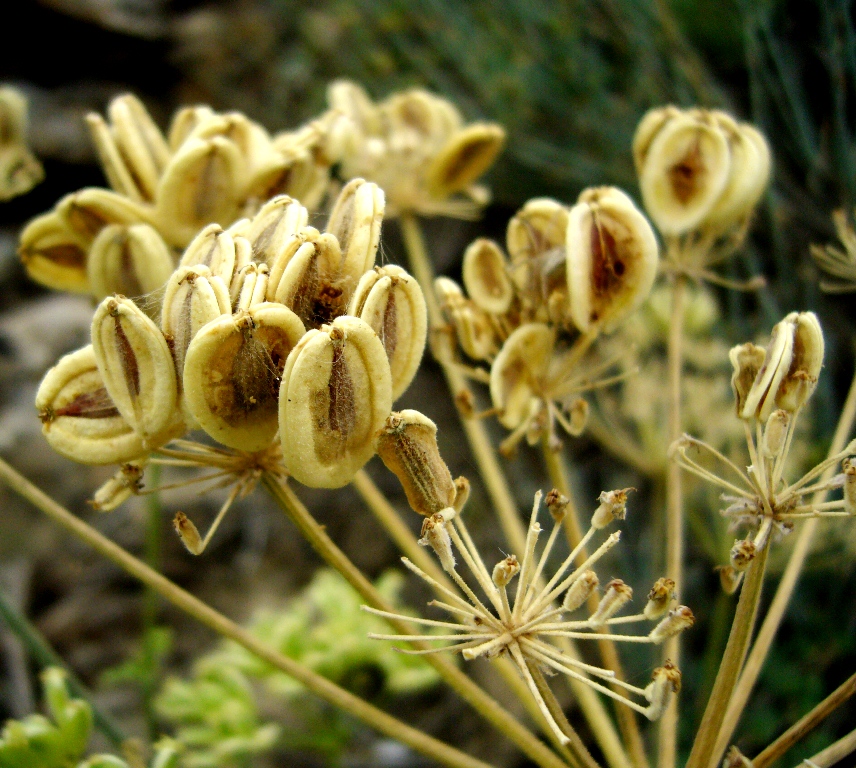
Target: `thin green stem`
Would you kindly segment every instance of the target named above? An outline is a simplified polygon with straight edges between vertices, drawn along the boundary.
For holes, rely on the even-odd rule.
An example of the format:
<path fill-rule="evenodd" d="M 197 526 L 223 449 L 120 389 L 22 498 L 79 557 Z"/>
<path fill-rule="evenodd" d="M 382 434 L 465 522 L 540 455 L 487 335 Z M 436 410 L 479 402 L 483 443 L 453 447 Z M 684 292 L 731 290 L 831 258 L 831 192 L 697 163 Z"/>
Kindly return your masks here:
<path fill-rule="evenodd" d="M 158 682 L 156 678 L 157 674 L 158 659 L 155 647 L 155 631 L 159 614 L 160 600 L 158 593 L 149 586 L 144 587 L 142 616 L 143 630 L 142 634 L 144 661 L 146 679 L 142 681 L 142 692 L 143 706 L 149 738 L 152 743 L 157 739 L 158 726 L 153 704 Z M 155 571 L 161 572 L 162 546 L 162 506 L 159 492 L 156 491 L 147 496 L 145 503 L 146 511 L 146 524 L 144 558 L 147 565 Z M 153 465 L 149 470 L 149 481 L 154 488 L 158 488 L 161 472 L 159 466 Z"/>
<path fill-rule="evenodd" d="M 451 768 L 491 768 L 488 764 L 470 756 L 414 728 L 373 706 L 266 644 L 249 632 L 155 571 L 54 501 L 5 462 L 0 459 L 0 479 L 57 523 L 134 577 L 153 589 L 162 597 L 218 634 L 234 641 L 270 665 L 293 678 L 322 699 L 354 716 L 381 733 L 403 743 L 418 752 Z"/>
<path fill-rule="evenodd" d="M 345 554 L 337 547 L 288 485 L 273 475 L 264 473 L 262 483 L 311 545 L 327 564 L 340 573 L 371 607 L 394 614 L 394 607 L 385 600 L 370 581 L 362 574 Z M 457 693 L 489 722 L 516 744 L 520 750 L 542 768 L 559 768 L 566 765 L 534 735 L 495 700 L 468 677 L 443 654 L 429 654 L 425 658 Z M 401 635 L 414 635 L 414 630 L 408 622 L 398 619 L 388 619 L 391 626 Z M 418 642 L 412 642 L 413 647 L 420 650 L 429 649 L 428 645 Z"/>

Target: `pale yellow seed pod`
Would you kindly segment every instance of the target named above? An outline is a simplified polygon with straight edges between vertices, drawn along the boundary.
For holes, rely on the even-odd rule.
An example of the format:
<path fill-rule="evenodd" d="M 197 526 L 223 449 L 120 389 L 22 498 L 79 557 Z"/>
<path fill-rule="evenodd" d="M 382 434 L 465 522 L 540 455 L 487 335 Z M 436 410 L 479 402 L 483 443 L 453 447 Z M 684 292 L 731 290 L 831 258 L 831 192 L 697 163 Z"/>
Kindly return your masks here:
<path fill-rule="evenodd" d="M 386 466 L 400 481 L 412 509 L 423 516 L 431 516 L 453 506 L 457 500 L 458 493 L 448 468 L 440 455 L 436 439 L 437 427 L 432 421 L 418 411 L 406 409 L 389 415 L 377 439 L 377 452 Z"/>
<path fill-rule="evenodd" d="M 99 511 L 104 512 L 112 511 L 133 495 L 138 494 L 142 489 L 142 480 L 147 459 L 142 459 L 137 461 L 123 464 L 113 477 L 99 487 L 89 502 L 90 506 Z"/>
<path fill-rule="evenodd" d="M 35 402 L 42 425 L 42 431 L 52 448 L 64 456 L 78 462 L 99 465 L 125 462 L 141 457 L 145 452 L 142 438 L 132 428 L 119 412 L 107 391 L 97 366 L 92 344 L 65 356 L 45 375 L 39 387 Z"/>
<path fill-rule="evenodd" d="M 446 524 L 446 518 L 439 513 L 424 519 L 421 531 L 421 536 L 417 543 L 423 546 L 429 546 L 433 549 L 445 571 L 450 574 L 455 571 L 455 559 L 450 536 Z"/>
<path fill-rule="evenodd" d="M 602 626 L 625 606 L 632 599 L 633 593 L 632 588 L 620 579 L 613 579 L 606 585 L 606 589 L 595 611 L 588 619 L 588 624 L 596 628 Z"/>
<path fill-rule="evenodd" d="M 360 317 L 373 329 L 382 342 L 390 365 L 393 401 L 406 391 L 417 371 L 423 355 L 427 334 L 427 310 L 423 294 L 416 280 L 403 269 L 393 264 L 367 273 L 362 278 L 352 299 L 349 314 Z"/>
<path fill-rule="evenodd" d="M 454 133 L 432 160 L 426 171 L 426 181 L 429 194 L 436 198 L 444 198 L 466 189 L 489 169 L 504 146 L 506 134 L 500 125 L 489 123 L 474 123 Z"/>
<path fill-rule="evenodd" d="M 764 360 L 746 397 L 741 417 L 745 419 L 755 418 L 762 422 L 766 422 L 775 407 L 775 398 L 783 379 L 790 369 L 794 348 L 794 330 L 787 318 L 774 326 Z"/>
<path fill-rule="evenodd" d="M 499 246 L 494 242 L 485 238 L 480 238 L 473 242 L 464 253 L 462 271 L 463 281 L 468 295 L 475 304 L 488 313 L 500 315 L 508 311 L 514 299 L 514 287 L 509 276 L 509 266 Z"/>
<path fill-rule="evenodd" d="M 134 178 L 117 144 L 111 129 L 101 115 L 95 113 L 91 113 L 86 116 L 87 126 L 102 168 L 109 183 L 113 190 L 135 202 L 146 203 L 152 201 L 146 195 L 144 190 Z"/>
<path fill-rule="evenodd" d="M 676 586 L 674 580 L 662 577 L 655 582 L 648 595 L 648 599 L 643 612 L 646 618 L 652 621 L 660 618 L 669 611 L 670 606 L 676 595 Z"/>
<path fill-rule="evenodd" d="M 792 413 L 804 405 L 814 392 L 823 362 L 824 354 L 824 337 L 817 317 L 813 312 L 789 313 L 785 320 L 792 329 L 794 339 L 792 356 L 789 367 L 776 392 L 775 403 L 777 407 Z"/>
<path fill-rule="evenodd" d="M 11 87 L 1 87 L 0 92 L 0 200 L 8 200 L 27 192 L 44 179 L 44 171 L 39 161 L 27 148 L 27 101 L 20 91 Z"/>
<path fill-rule="evenodd" d="M 762 448 L 765 455 L 769 458 L 775 458 L 780 452 L 784 444 L 790 419 L 789 413 L 781 409 L 772 412 L 765 425 L 762 444 Z"/>
<path fill-rule="evenodd" d="M 121 414 L 142 437 L 144 446 L 154 448 L 173 435 L 181 421 L 177 407 L 178 386 L 173 359 L 162 332 L 133 302 L 121 296 L 106 298 L 96 310 L 92 324 L 92 343 L 97 364 L 109 394 Z"/>
<path fill-rule="evenodd" d="M 376 437 L 391 410 L 391 378 L 385 350 L 374 332 L 364 321 L 344 315 L 320 330 L 312 330 L 305 335 L 287 361 L 281 389 L 279 418 L 284 460 L 289 472 L 301 483 L 314 487 L 340 487 L 346 484 L 374 453 Z"/>
<path fill-rule="evenodd" d="M 187 246 L 179 263 L 179 267 L 187 267 L 199 265 L 207 267 L 213 275 L 220 277 L 226 286 L 230 285 L 236 268 L 236 248 L 233 233 L 224 230 L 217 224 L 210 224 L 202 229 Z"/>
<path fill-rule="evenodd" d="M 112 224 L 103 228 L 92 244 L 87 262 L 87 271 L 91 293 L 99 300 L 114 294 L 138 297 L 160 289 L 173 274 L 174 263 L 171 251 L 155 229 L 147 224 L 124 225 Z"/>
<path fill-rule="evenodd" d="M 186 406 L 203 430 L 218 442 L 239 450 L 254 452 L 267 448 L 276 436 L 280 379 L 288 356 L 304 333 L 303 325 L 289 308 L 270 303 L 255 305 L 248 311 L 218 318 L 204 326 L 191 341 L 185 359 L 183 381 Z"/>
<path fill-rule="evenodd" d="M 308 211 L 304 206 L 286 195 L 280 195 L 268 201 L 253 218 L 248 226 L 242 234 L 252 244 L 253 260 L 266 262 L 272 268 L 281 253 L 290 243 L 296 234 L 306 227 L 308 222 Z"/>
<path fill-rule="evenodd" d="M 547 198 L 535 198 L 527 202 L 509 222 L 506 237 L 506 245 L 512 266 L 511 277 L 518 288 L 536 297 L 548 298 L 556 288 L 565 291 L 565 246 L 569 209 L 557 201 Z"/>
<path fill-rule="evenodd" d="M 385 207 L 384 193 L 376 184 L 360 179 L 352 179 L 342 190 L 332 210 L 326 231 L 336 237 L 342 249 L 342 261 L 339 273 L 339 278 L 353 287 L 362 275 L 373 267 L 378 246 Z"/>
<path fill-rule="evenodd" d="M 457 340 L 464 352 L 470 357 L 477 360 L 489 360 L 496 354 L 499 345 L 494 328 L 487 315 L 472 302 L 466 299 L 457 283 L 445 277 L 436 278 L 434 285 L 439 304 L 454 327 Z"/>
<path fill-rule="evenodd" d="M 341 253 L 338 241 L 333 235 L 326 233 L 318 236 L 316 240 L 303 243 L 285 267 L 275 293 L 275 300 L 290 307 L 301 319 L 307 328 L 317 328 L 344 313 L 349 293 L 344 290 L 338 280 L 337 269 L 341 261 Z"/>
<path fill-rule="evenodd" d="M 178 268 L 168 281 L 165 290 L 162 309 L 161 327 L 165 335 L 172 340 L 172 351 L 179 383 L 183 381 L 184 362 L 190 342 L 204 326 L 222 316 L 231 314 L 231 305 L 228 291 L 219 276 L 213 274 L 203 264 Z"/>
<path fill-rule="evenodd" d="M 496 564 L 492 573 L 492 580 L 495 585 L 500 588 L 505 588 L 510 582 L 520 571 L 520 565 L 515 555 L 510 555 Z"/>
<path fill-rule="evenodd" d="M 639 123 L 633 137 L 632 146 L 632 152 L 637 175 L 640 174 L 649 150 L 652 141 L 668 121 L 682 114 L 681 110 L 669 104 L 665 107 L 653 108 L 647 112 Z"/>
<path fill-rule="evenodd" d="M 188 551 L 194 555 L 200 555 L 203 551 L 203 540 L 195 524 L 182 512 L 178 510 L 173 519 L 173 527 L 182 542 Z"/>
<path fill-rule="evenodd" d="M 599 327 L 609 332 L 648 297 L 656 275 L 659 254 L 657 242 L 650 224 L 622 191 L 607 187 L 587 190 L 580 197 L 580 202 L 570 210 L 566 238 L 566 273 L 570 316 L 579 330 L 585 333 Z"/>
<path fill-rule="evenodd" d="M 64 216 L 69 226 L 88 242 L 92 241 L 104 227 L 110 224 L 123 224 L 152 223 L 152 211 L 150 207 L 130 200 L 110 190 L 98 188 L 84 188 L 61 199 L 56 206 L 57 212 Z"/>
<path fill-rule="evenodd" d="M 273 261 L 270 265 L 270 274 L 268 286 L 268 299 L 272 301 L 276 300 L 276 294 L 286 268 L 304 243 L 317 241 L 320 235 L 319 231 L 313 227 L 302 227 L 299 231 L 288 238 L 282 243 Z"/>
<path fill-rule="evenodd" d="M 664 235 L 680 235 L 698 228 L 716 204 L 727 184 L 731 168 L 731 160 L 726 136 L 710 115 L 697 111 L 680 115 L 668 120 L 652 139 L 639 174 L 640 187 L 646 211 Z"/>
<path fill-rule="evenodd" d="M 251 262 L 242 269 L 233 282 L 231 293 L 233 312 L 246 311 L 266 301 L 269 271 L 266 264 L 258 264 Z"/>
<path fill-rule="evenodd" d="M 668 615 L 649 633 L 648 637 L 653 643 L 658 644 L 675 635 L 693 626 L 695 622 L 695 618 L 691 610 L 686 606 L 681 605 L 669 611 Z"/>
<path fill-rule="evenodd" d="M 20 257 L 30 277 L 39 283 L 53 289 L 81 293 L 89 293 L 90 289 L 86 266 L 89 243 L 69 226 L 64 217 L 54 211 L 42 215 L 30 221 L 21 233 L 19 248 Z"/>
<path fill-rule="evenodd" d="M 205 140 L 190 138 L 173 157 L 161 177 L 157 191 L 155 216 L 158 227 L 167 241 L 176 246 L 183 247 L 206 225 L 213 222 L 228 224 L 236 218 L 245 174 L 240 152 L 234 143 L 221 137 Z"/>
<path fill-rule="evenodd" d="M 562 606 L 565 611 L 572 612 L 581 607 L 589 598 L 597 588 L 599 584 L 599 580 L 595 572 L 589 569 L 581 573 L 570 586 L 567 591 L 563 600 Z"/>
<path fill-rule="evenodd" d="M 327 86 L 327 102 L 333 110 L 337 110 L 351 119 L 364 133 L 377 133 L 380 129 L 380 123 L 378 109 L 366 92 L 359 84 L 346 80 L 335 80 Z"/>
<path fill-rule="evenodd" d="M 652 682 L 645 688 L 645 697 L 650 702 L 645 713 L 649 720 L 658 720 L 669 706 L 673 696 L 679 692 L 681 687 L 681 672 L 668 660 L 663 667 L 659 667 L 654 670 Z"/>
<path fill-rule="evenodd" d="M 169 148 L 173 153 L 178 151 L 183 143 L 192 135 L 198 125 L 214 116 L 214 111 L 208 106 L 200 105 L 180 108 L 174 115 L 168 133 L 167 141 Z"/>
<path fill-rule="evenodd" d="M 731 380 L 731 386 L 735 396 L 736 412 L 739 417 L 743 418 L 742 414 L 746 405 L 746 400 L 751 390 L 758 373 L 765 361 L 765 349 L 749 342 L 732 348 L 729 353 L 729 358 L 733 368 L 733 372 Z"/>
<path fill-rule="evenodd" d="M 635 489 L 629 488 L 601 492 L 598 498 L 599 505 L 593 514 L 590 525 L 594 528 L 599 530 L 607 526 L 616 520 L 623 520 L 626 516 L 626 507 L 628 492 Z"/>
<path fill-rule="evenodd" d="M 511 430 L 517 427 L 530 412 L 530 402 L 535 397 L 539 397 L 542 384 L 548 368 L 555 344 L 555 333 L 548 325 L 537 323 L 521 325 L 506 340 L 491 367 L 490 378 L 490 391 L 493 404 L 500 411 L 499 422 Z"/>

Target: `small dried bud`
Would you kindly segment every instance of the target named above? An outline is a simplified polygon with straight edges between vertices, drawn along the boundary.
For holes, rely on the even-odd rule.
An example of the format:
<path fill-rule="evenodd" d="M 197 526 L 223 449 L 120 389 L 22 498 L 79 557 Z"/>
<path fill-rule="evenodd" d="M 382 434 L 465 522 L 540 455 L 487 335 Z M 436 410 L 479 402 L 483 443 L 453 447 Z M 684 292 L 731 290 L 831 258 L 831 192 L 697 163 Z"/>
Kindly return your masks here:
<path fill-rule="evenodd" d="M 440 561 L 441 565 L 446 572 L 451 574 L 455 569 L 455 560 L 450 537 L 446 527 L 446 522 L 442 514 L 437 514 L 424 518 L 419 543 L 424 546 L 430 546 L 434 551 Z"/>
<path fill-rule="evenodd" d="M 178 385 L 172 356 L 161 330 L 130 300 L 119 296 L 105 299 L 99 306 L 93 318 L 91 330 L 94 354 L 106 388 L 116 407 L 129 424 L 140 434 L 146 447 L 153 448 L 173 436 L 181 420 L 177 407 Z"/>
<path fill-rule="evenodd" d="M 500 588 L 505 588 L 510 582 L 520 571 L 520 565 L 515 555 L 510 555 L 496 564 L 493 570 L 492 579 L 495 585 Z"/>
<path fill-rule="evenodd" d="M 177 511 L 173 519 L 173 526 L 177 534 L 188 551 L 194 555 L 199 555 L 203 552 L 202 539 L 195 524 L 180 511 Z"/>
<path fill-rule="evenodd" d="M 570 503 L 570 499 L 562 494 L 555 488 L 547 493 L 544 500 L 548 510 L 557 524 L 562 522 L 567 512 L 568 507 Z"/>
<path fill-rule="evenodd" d="M 464 253 L 462 272 L 464 285 L 470 298 L 485 312 L 499 315 L 508 311 L 514 299 L 514 287 L 509 276 L 506 260 L 499 246 L 491 240 L 480 238 L 472 243 Z"/>
<path fill-rule="evenodd" d="M 146 460 L 123 464 L 119 471 L 96 491 L 90 504 L 94 509 L 103 512 L 112 511 L 132 495 L 137 494 L 142 488 L 142 479 L 145 468 Z"/>
<path fill-rule="evenodd" d="M 644 610 L 644 614 L 646 618 L 653 621 L 661 617 L 668 611 L 672 601 L 675 597 L 675 583 L 672 579 L 661 577 L 655 583 L 648 595 L 648 601 Z"/>
<path fill-rule="evenodd" d="M 614 579 L 606 585 L 606 590 L 599 603 L 596 610 L 588 620 L 588 624 L 595 628 L 602 626 L 632 599 L 633 592 L 632 588 L 620 579 Z"/>
<path fill-rule="evenodd" d="M 843 490 L 843 495 L 845 507 L 845 511 L 850 515 L 856 515 L 856 462 L 851 458 L 845 458 L 842 463 L 842 468 L 844 477 Z"/>
<path fill-rule="evenodd" d="M 592 528 L 601 529 L 612 523 L 615 520 L 623 520 L 626 516 L 626 508 L 627 496 L 630 491 L 635 490 L 634 488 L 625 488 L 625 489 L 601 492 L 598 498 L 600 504 L 593 514 L 591 522 Z"/>
<path fill-rule="evenodd" d="M 285 463 L 289 471 L 298 481 L 313 487 L 340 487 L 349 482 L 374 453 L 376 439 L 391 409 L 391 376 L 385 350 L 374 331 L 360 319 L 344 316 L 321 329 L 308 331 L 286 361 L 279 401 L 279 422 Z"/>
<path fill-rule="evenodd" d="M 756 555 L 756 544 L 750 539 L 736 541 L 731 550 L 730 555 L 731 566 L 738 572 L 746 570 Z"/>
<path fill-rule="evenodd" d="M 498 125 L 491 123 L 474 123 L 455 132 L 433 159 L 426 172 L 427 189 L 433 197 L 444 198 L 467 188 L 489 169 L 503 147 L 505 140 L 505 130 Z"/>
<path fill-rule="evenodd" d="M 581 333 L 596 327 L 609 331 L 642 303 L 650 292 L 656 275 L 659 253 L 656 239 L 648 221 L 625 194 L 616 188 L 605 187 L 583 191 L 579 201 L 570 211 L 566 236 L 566 269 L 569 309 L 572 320 Z"/>
<path fill-rule="evenodd" d="M 651 641 L 658 644 L 694 625 L 695 619 L 691 610 L 687 607 L 681 605 L 670 611 L 666 617 L 648 634 Z"/>
<path fill-rule="evenodd" d="M 82 463 L 99 465 L 126 462 L 141 457 L 145 452 L 142 440 L 122 416 L 105 388 L 103 379 L 98 369 L 92 346 L 88 345 L 82 349 L 64 356 L 44 377 L 39 387 L 35 402 L 42 424 L 42 431 L 52 448 L 68 458 Z"/>
<path fill-rule="evenodd" d="M 377 441 L 377 452 L 389 470 L 399 478 L 412 509 L 422 515 L 431 516 L 455 504 L 457 491 L 448 468 L 440 455 L 436 440 L 436 424 L 414 409 L 390 413 Z"/>
<path fill-rule="evenodd" d="M 672 695 L 680 692 L 681 686 L 681 673 L 671 662 L 666 661 L 663 667 L 656 668 L 652 676 L 652 681 L 645 690 L 645 697 L 650 703 L 645 715 L 652 721 L 659 719 L 670 703 Z"/>
<path fill-rule="evenodd" d="M 771 413 L 765 426 L 763 437 L 763 443 L 762 447 L 766 456 L 772 458 L 778 456 L 784 444 L 790 419 L 789 415 L 786 411 L 779 409 Z"/>
<path fill-rule="evenodd" d="M 755 380 L 764 362 L 766 350 L 751 343 L 746 343 L 732 348 L 728 355 L 734 369 L 731 380 L 731 384 L 735 397 L 737 415 L 744 419 L 742 415 L 746 405 L 746 401 Z"/>
<path fill-rule="evenodd" d="M 742 582 L 743 576 L 743 572 L 739 572 L 730 566 L 719 566 L 715 569 L 719 574 L 721 586 L 726 595 L 730 595 L 734 594 Z"/>
<path fill-rule="evenodd" d="M 593 570 L 586 570 L 574 581 L 568 589 L 563 600 L 562 606 L 565 611 L 572 612 L 576 610 L 584 604 L 595 591 L 599 584 L 599 580 L 596 574 Z"/>
<path fill-rule="evenodd" d="M 287 308 L 273 303 L 261 303 L 244 312 L 221 316 L 211 321 L 197 332 L 187 348 L 184 367 L 183 382 L 186 406 L 204 431 L 220 443 L 236 449 L 252 452 L 266 448 L 275 437 L 278 426 L 277 416 L 281 379 L 286 360 L 304 334 L 303 323 Z"/>

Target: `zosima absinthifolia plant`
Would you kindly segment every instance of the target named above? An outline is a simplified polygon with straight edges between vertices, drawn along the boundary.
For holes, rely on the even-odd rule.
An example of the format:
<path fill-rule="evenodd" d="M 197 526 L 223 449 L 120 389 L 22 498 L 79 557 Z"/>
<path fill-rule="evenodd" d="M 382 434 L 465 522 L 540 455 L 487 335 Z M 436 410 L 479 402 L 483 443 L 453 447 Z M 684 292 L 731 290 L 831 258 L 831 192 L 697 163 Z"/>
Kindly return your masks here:
<path fill-rule="evenodd" d="M 755 644 L 750 643 L 769 545 L 802 518 L 807 532 L 821 515 L 851 515 L 854 471 L 846 444 L 856 402 L 846 405 L 829 459 L 793 482 L 787 461 L 796 422 L 821 372 L 824 339 L 814 314 L 794 312 L 777 325 L 767 349 L 745 344 L 732 351 L 733 383 L 751 462 L 748 470 L 700 438 L 681 437 L 684 301 L 689 279 L 742 289 L 710 268 L 739 249 L 770 174 L 770 152 L 758 131 L 720 111 L 657 108 L 642 119 L 633 145 L 644 207 L 613 186 L 591 186 L 571 205 L 545 198 L 529 200 L 509 222 L 505 245 L 479 238 L 464 252 L 463 288 L 447 277 L 435 278 L 417 216 L 475 218 L 490 196 L 477 182 L 499 153 L 505 134 L 497 124 L 465 122 L 453 104 L 417 88 L 375 102 L 356 84 L 340 82 L 329 87 L 330 110 L 302 127 L 274 136 L 242 115 L 197 107 L 180 110 L 164 135 L 137 99 L 125 95 L 88 121 L 110 188 L 81 189 L 29 224 L 21 235 L 21 255 L 32 277 L 51 287 L 91 294 L 97 302 L 89 345 L 61 359 L 42 380 L 36 403 L 48 443 L 74 461 L 121 467 L 91 500 L 105 512 L 146 488 L 146 469 L 157 464 L 197 470 L 190 481 L 228 490 L 224 503 L 204 536 L 186 513 L 175 514 L 175 529 L 191 554 L 202 555 L 233 501 L 263 484 L 313 546 L 390 628 L 372 636 L 424 659 L 451 688 L 532 762 L 544 768 L 646 765 L 653 754 L 663 768 L 675 766 L 681 634 L 695 622 L 683 596 L 683 471 L 699 475 L 724 491 L 725 515 L 747 531 L 722 582 L 740 593 L 731 634 L 687 765 L 714 766 L 725 752 L 788 598 L 773 603 Z M 619 577 L 606 578 L 602 560 L 620 539 L 608 529 L 645 503 L 632 486 L 600 491 L 585 525 L 562 448 L 562 435 L 580 436 L 587 426 L 591 394 L 645 372 L 626 365 L 615 335 L 647 299 L 659 275 L 672 303 L 668 347 L 669 434 L 676 440 L 666 472 L 666 548 L 655 556 L 661 576 L 633 610 L 633 588 Z M 3 466 L 3 477 L 57 520 L 176 605 L 325 699 L 441 764 L 474 768 L 487 764 L 369 704 L 261 641 L 110 542 Z M 403 564 L 435 594 L 432 616 L 409 616 L 389 603 L 320 526 L 295 492 L 295 483 L 318 488 L 353 486 L 405 556 Z M 419 411 L 391 409 L 417 373 L 428 333 L 509 551 L 491 560 L 478 545 L 468 479 L 453 479 L 438 449 L 435 423 Z M 551 491 L 537 495 L 526 525 L 497 453 L 510 454 L 524 441 L 540 444 Z M 410 506 L 423 518 L 418 536 L 362 468 L 376 453 L 400 481 Z M 453 660 L 457 652 L 466 660 L 490 659 L 488 670 L 526 708 L 526 722 L 509 711 Z M 410 268 L 376 263 L 384 217 L 398 218 Z M 644 683 L 625 675 L 617 644 L 664 647 Z M 483 417 L 494 415 L 509 434 L 495 447 Z M 553 523 L 540 546 L 542 505 Z M 660 722 L 657 733 L 641 728 L 637 715 Z M 580 711 L 567 717 L 565 684 Z M 827 501 L 824 494 L 839 489 L 844 499 Z"/>

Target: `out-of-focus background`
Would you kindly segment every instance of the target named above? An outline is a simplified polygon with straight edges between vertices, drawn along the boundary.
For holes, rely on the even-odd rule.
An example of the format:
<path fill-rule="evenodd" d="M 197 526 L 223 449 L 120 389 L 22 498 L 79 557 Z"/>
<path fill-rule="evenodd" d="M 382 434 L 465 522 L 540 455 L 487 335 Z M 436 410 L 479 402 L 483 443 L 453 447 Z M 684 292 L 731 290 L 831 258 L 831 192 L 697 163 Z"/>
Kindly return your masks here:
<path fill-rule="evenodd" d="M 492 119 L 508 129 L 507 147 L 488 178 L 494 198 L 480 223 L 432 219 L 425 226 L 438 271 L 456 276 L 465 245 L 478 234 L 502 239 L 508 218 L 530 197 L 549 196 L 571 203 L 585 186 L 616 183 L 638 198 L 629 142 L 645 110 L 666 103 L 720 107 L 757 124 L 773 146 L 774 176 L 749 241 L 723 273 L 738 281 L 763 273 L 768 286 L 754 295 L 714 289 L 704 295 L 716 310 L 707 331 L 729 345 L 762 335 L 789 310 L 815 310 L 826 332 L 827 360 L 806 438 L 811 456 L 822 456 L 851 376 L 856 328 L 852 294 L 823 295 L 808 246 L 835 240 L 830 212 L 856 204 L 856 32 L 853 3 L 842 0 L 474 0 L 465 4 L 451 0 L 238 0 L 213 4 L 183 0 L 21 0 L 4 12 L 0 81 L 19 87 L 30 101 L 29 145 L 44 163 L 47 178 L 30 193 L 0 205 L 0 452 L 21 471 L 119 543 L 156 563 L 169 577 L 242 622 L 267 609 L 267 622 L 304 612 L 289 631 L 301 638 L 323 612 L 336 587 L 312 580 L 319 561 L 261 491 L 236 505 L 204 557 L 189 556 L 168 524 L 176 508 L 205 520 L 219 507 L 220 497 L 197 497 L 193 488 L 162 493 L 160 515 L 140 498 L 105 516 L 87 510 L 86 501 L 110 471 L 76 466 L 47 448 L 32 404 L 39 379 L 61 355 L 86 343 L 92 306 L 87 299 L 52 293 L 27 280 L 15 251 L 21 226 L 72 190 L 104 184 L 83 118 L 125 91 L 137 93 L 163 128 L 178 105 L 203 102 L 219 110 L 240 110 L 272 131 L 294 127 L 325 109 L 325 84 L 340 77 L 357 80 L 377 100 L 400 88 L 423 86 L 454 101 L 468 119 Z M 180 690 L 178 681 L 205 681 L 193 662 L 214 647 L 215 638 L 169 607 L 150 604 L 137 584 L 0 488 L 0 579 L 6 599 L 30 619 L 127 733 L 145 738 L 189 723 L 208 706 L 208 732 L 197 722 L 188 739 L 244 738 L 242 749 L 187 765 L 364 765 L 419 765 L 420 759 L 323 707 L 246 675 L 234 684 L 235 713 L 221 712 L 225 682 Z M 749 754 L 768 742 L 856 668 L 856 531 L 834 527 L 814 554 L 741 729 L 739 742 Z M 462 748 L 501 765 L 522 765 L 455 699 L 418 674 L 360 650 L 350 662 L 325 645 L 328 675 Z M 715 518 L 716 498 L 696 496 L 692 505 L 711 504 L 713 513 L 690 510 L 690 569 L 684 595 L 700 621 L 686 637 L 684 744 L 688 743 L 724 643 L 732 599 L 716 595 L 716 542 L 726 539 Z M 351 493 L 300 490 L 335 540 L 372 579 L 396 565 L 396 550 Z M 455 474 L 476 475 L 436 366 L 427 357 L 423 372 L 398 405 L 423 409 L 440 426 L 441 448 Z M 627 582 L 649 583 L 660 572 L 646 553 L 658 550 L 660 494 L 650 483 L 632 503 L 627 549 L 615 566 Z M 35 707 L 34 660 L 0 625 L 0 719 L 25 715 Z M 589 439 L 567 441 L 585 510 L 600 491 L 631 476 Z M 525 449 L 507 464 L 523 510 L 544 479 L 538 454 Z M 842 710 L 792 755 L 809 755 L 853 725 L 854 710 Z M 484 493 L 476 486 L 471 506 L 475 529 L 488 541 L 492 534 Z M 404 260 L 397 226 L 385 225 L 382 248 L 388 261 Z M 391 497 L 402 503 L 400 488 L 376 460 L 368 468 Z M 631 673 L 641 682 L 650 675 L 650 657 L 631 658 Z M 404 601 L 422 602 L 424 595 L 411 585 L 403 587 Z"/>

